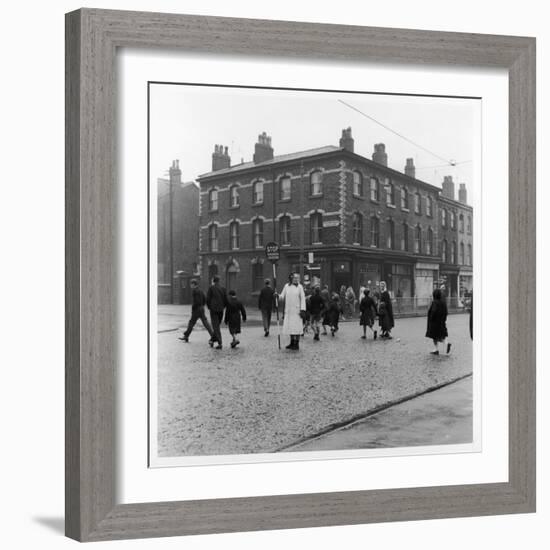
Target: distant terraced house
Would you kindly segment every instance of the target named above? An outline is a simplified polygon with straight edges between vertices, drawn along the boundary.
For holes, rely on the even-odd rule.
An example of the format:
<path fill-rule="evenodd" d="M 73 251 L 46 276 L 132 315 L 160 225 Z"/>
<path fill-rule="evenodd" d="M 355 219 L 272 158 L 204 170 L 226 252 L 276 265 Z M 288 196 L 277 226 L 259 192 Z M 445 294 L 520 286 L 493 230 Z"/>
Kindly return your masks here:
<path fill-rule="evenodd" d="M 252 302 L 266 277 L 272 277 L 271 263 L 265 259 L 264 246 L 268 241 L 280 243 L 281 258 L 278 264 L 279 281 L 284 282 L 290 271 L 302 271 L 306 284 L 327 284 L 332 291 L 349 284 L 357 291 L 362 286 L 376 287 L 380 281 L 385 281 L 391 293 L 404 299 L 428 301 L 434 287 L 444 285 L 448 296 L 458 299 L 472 287 L 472 207 L 468 205 L 465 185 L 461 184 L 458 201 L 454 196 L 454 181 L 447 175 L 441 188 L 416 179 L 413 158 L 406 159 L 403 173 L 390 168 L 384 144 L 376 144 L 371 159 L 355 153 L 351 128 L 342 129 L 339 146 L 330 145 L 275 157 L 271 139 L 265 132 L 258 136 L 252 161 L 232 166 L 227 147 L 216 145 L 212 157 L 212 171 L 197 178 L 200 188 L 200 214 L 199 261 L 202 278 L 209 280 L 218 273 L 228 289 L 235 289 L 245 301 Z"/>

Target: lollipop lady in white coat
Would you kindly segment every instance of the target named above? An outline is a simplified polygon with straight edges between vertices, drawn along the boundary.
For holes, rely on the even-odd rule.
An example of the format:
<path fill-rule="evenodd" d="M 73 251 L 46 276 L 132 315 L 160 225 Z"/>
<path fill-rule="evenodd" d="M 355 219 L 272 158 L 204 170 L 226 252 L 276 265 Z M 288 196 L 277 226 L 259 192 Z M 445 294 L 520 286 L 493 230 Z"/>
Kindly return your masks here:
<path fill-rule="evenodd" d="M 290 343 L 285 349 L 295 350 L 299 350 L 299 338 L 303 331 L 303 320 L 306 310 L 306 301 L 304 289 L 300 283 L 300 274 L 294 273 L 290 282 L 283 288 L 280 299 L 284 301 L 284 310 L 283 333 L 290 336 Z"/>

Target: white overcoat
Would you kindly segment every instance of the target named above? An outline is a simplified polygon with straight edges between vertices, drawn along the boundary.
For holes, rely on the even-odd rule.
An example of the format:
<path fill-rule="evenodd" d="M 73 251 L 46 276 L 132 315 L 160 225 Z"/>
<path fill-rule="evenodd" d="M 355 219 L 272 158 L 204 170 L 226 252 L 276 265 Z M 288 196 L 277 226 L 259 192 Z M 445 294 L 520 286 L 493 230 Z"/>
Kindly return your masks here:
<path fill-rule="evenodd" d="M 299 312 L 306 310 L 306 301 L 304 289 L 301 284 L 296 285 L 290 284 L 286 284 L 279 298 L 284 301 L 284 311 L 283 334 L 288 335 L 299 335 L 303 333 L 303 322 Z"/>

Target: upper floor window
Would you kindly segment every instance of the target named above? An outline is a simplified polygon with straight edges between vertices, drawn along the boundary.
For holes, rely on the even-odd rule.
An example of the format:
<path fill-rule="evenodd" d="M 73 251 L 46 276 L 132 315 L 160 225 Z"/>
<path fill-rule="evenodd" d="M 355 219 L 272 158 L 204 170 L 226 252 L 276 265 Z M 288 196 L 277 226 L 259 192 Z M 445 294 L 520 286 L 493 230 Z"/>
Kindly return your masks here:
<path fill-rule="evenodd" d="M 452 264 L 457 264 L 457 245 L 456 241 L 453 241 L 451 245 L 451 257 L 450 259 Z"/>
<path fill-rule="evenodd" d="M 239 249 L 240 241 L 240 230 L 239 223 L 235 221 L 230 224 L 229 229 L 230 227 L 230 248 L 234 250 L 235 249 Z"/>
<path fill-rule="evenodd" d="M 421 196 L 419 192 L 416 192 L 414 196 L 414 210 L 416 214 L 421 214 Z"/>
<path fill-rule="evenodd" d="M 380 227 L 379 220 L 377 217 L 373 216 L 370 221 L 371 221 L 371 246 L 375 247 L 379 247 L 380 242 L 379 241 L 380 231 Z"/>
<path fill-rule="evenodd" d="M 370 181 L 370 199 L 373 201 L 379 201 L 379 182 L 377 178 L 371 176 Z"/>
<path fill-rule="evenodd" d="M 391 206 L 395 206 L 395 187 L 391 181 L 387 179 L 386 184 L 386 204 Z"/>
<path fill-rule="evenodd" d="M 290 216 L 284 216 L 280 218 L 279 224 L 280 240 L 281 245 L 291 245 L 290 221 Z"/>
<path fill-rule="evenodd" d="M 456 215 L 454 211 L 451 211 L 450 214 L 450 223 L 451 229 L 456 229 Z"/>
<path fill-rule="evenodd" d="M 463 214 L 460 214 L 459 217 L 459 231 L 462 233 L 464 233 L 464 218 Z"/>
<path fill-rule="evenodd" d="M 402 251 L 408 251 L 409 247 L 409 228 L 407 223 L 406 222 L 402 224 L 401 246 Z"/>
<path fill-rule="evenodd" d="M 230 188 L 230 205 L 233 209 L 234 208 L 239 206 L 239 189 L 237 185 L 235 185 Z"/>
<path fill-rule="evenodd" d="M 421 254 L 422 250 L 422 239 L 421 226 L 416 226 L 415 231 L 414 252 L 417 254 Z"/>
<path fill-rule="evenodd" d="M 218 190 L 216 189 L 211 189 L 209 193 L 209 209 L 210 211 L 214 211 L 218 210 Z"/>
<path fill-rule="evenodd" d="M 426 199 L 426 214 L 428 217 L 432 217 L 433 215 L 433 200 L 429 195 Z"/>
<path fill-rule="evenodd" d="M 393 249 L 395 245 L 395 225 L 393 220 L 388 220 L 387 223 L 386 241 L 386 245 L 388 249 Z"/>
<path fill-rule="evenodd" d="M 363 177 L 361 173 L 357 171 L 353 171 L 353 195 L 362 197 L 363 195 Z"/>
<path fill-rule="evenodd" d="M 463 265 L 465 264 L 465 249 L 464 244 L 462 241 L 459 246 L 459 252 L 460 264 Z"/>
<path fill-rule="evenodd" d="M 442 262 L 445 263 L 449 263 L 448 250 L 448 244 L 447 240 L 444 239 L 441 244 L 441 250 Z"/>
<path fill-rule="evenodd" d="M 408 210 L 409 208 L 409 200 L 407 188 L 403 187 L 401 189 L 401 209 L 405 209 Z"/>
<path fill-rule="evenodd" d="M 353 243 L 361 245 L 363 244 L 363 216 L 359 213 L 355 212 L 353 216 Z"/>
<path fill-rule="evenodd" d="M 280 200 L 290 200 L 291 196 L 291 179 L 289 176 L 285 176 L 280 179 L 280 192 L 279 194 Z"/>
<path fill-rule="evenodd" d="M 467 263 L 468 265 L 472 265 L 472 245 L 470 244 L 468 244 L 467 249 Z"/>
<path fill-rule="evenodd" d="M 323 221 L 321 213 L 313 213 L 310 217 L 310 235 L 311 243 L 322 243 L 322 235 Z"/>
<path fill-rule="evenodd" d="M 447 211 L 444 207 L 441 211 L 441 222 L 443 228 L 447 227 Z"/>
<path fill-rule="evenodd" d="M 256 181 L 253 185 L 253 203 L 255 204 L 259 204 L 263 203 L 264 197 L 264 185 L 262 181 Z"/>
<path fill-rule="evenodd" d="M 218 251 L 218 226 L 214 224 L 209 226 L 209 251 L 214 252 Z"/>
<path fill-rule="evenodd" d="M 467 219 L 467 233 L 470 234 L 471 234 L 472 230 L 471 216 L 468 216 Z"/>
<path fill-rule="evenodd" d="M 432 255 L 433 253 L 433 231 L 431 227 L 429 227 L 427 231 L 426 244 L 426 254 L 428 255 Z"/>
<path fill-rule="evenodd" d="M 255 219 L 253 222 L 253 242 L 255 248 L 263 247 L 263 219 Z"/>
<path fill-rule="evenodd" d="M 322 193 L 322 173 L 319 171 L 314 171 L 310 176 L 310 193 L 312 196 L 321 195 Z"/>

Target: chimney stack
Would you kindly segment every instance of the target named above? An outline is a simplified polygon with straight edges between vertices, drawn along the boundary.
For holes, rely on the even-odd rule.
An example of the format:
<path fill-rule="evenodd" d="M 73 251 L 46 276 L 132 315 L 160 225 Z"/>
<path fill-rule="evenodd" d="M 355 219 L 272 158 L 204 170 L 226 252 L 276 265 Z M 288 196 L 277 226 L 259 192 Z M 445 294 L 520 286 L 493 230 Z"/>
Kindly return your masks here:
<path fill-rule="evenodd" d="M 462 204 L 467 204 L 467 191 L 465 183 L 460 183 L 459 186 L 458 197 L 459 195 L 459 202 L 464 203 Z"/>
<path fill-rule="evenodd" d="M 215 171 L 223 169 L 229 168 L 231 164 L 231 160 L 228 151 L 228 147 L 216 144 L 212 156 L 212 171 Z"/>
<path fill-rule="evenodd" d="M 353 153 L 354 151 L 354 140 L 352 136 L 352 131 L 351 127 L 345 128 L 347 129 L 342 129 L 342 133 L 341 137 L 339 141 L 339 146 Z"/>
<path fill-rule="evenodd" d="M 169 170 L 169 178 L 171 183 L 174 184 L 181 184 L 181 171 L 179 167 L 179 160 L 174 160 Z"/>
<path fill-rule="evenodd" d="M 447 198 L 455 200 L 455 191 L 454 184 L 452 176 L 444 176 L 444 180 L 442 186 L 442 195 Z"/>
<path fill-rule="evenodd" d="M 387 154 L 385 151 L 385 144 L 380 143 L 374 145 L 374 152 L 372 156 L 372 160 L 377 163 L 386 166 L 388 165 L 387 158 Z"/>
<path fill-rule="evenodd" d="M 405 175 L 406 175 L 412 178 L 415 178 L 415 170 L 414 159 L 412 158 L 407 158 L 406 160 L 406 164 L 404 170 Z"/>
<path fill-rule="evenodd" d="M 272 160 L 274 156 L 274 152 L 273 148 L 271 144 L 271 136 L 268 136 L 265 131 L 258 136 L 258 140 L 255 146 L 255 150 L 253 158 L 254 163 L 256 164 L 270 160 Z"/>

